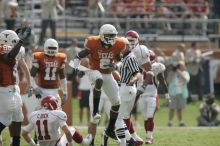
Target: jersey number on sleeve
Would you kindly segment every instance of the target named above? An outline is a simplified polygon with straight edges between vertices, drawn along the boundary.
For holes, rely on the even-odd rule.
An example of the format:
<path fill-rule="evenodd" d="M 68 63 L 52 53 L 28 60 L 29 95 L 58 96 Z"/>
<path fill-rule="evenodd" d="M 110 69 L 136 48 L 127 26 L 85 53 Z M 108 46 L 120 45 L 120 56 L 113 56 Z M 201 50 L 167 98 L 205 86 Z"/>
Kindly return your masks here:
<path fill-rule="evenodd" d="M 49 67 L 45 69 L 45 75 L 44 80 L 56 80 L 56 69 L 58 68 L 53 67 Z"/>
<path fill-rule="evenodd" d="M 38 134 L 38 140 L 49 140 L 51 138 L 48 131 L 48 121 L 47 120 L 43 120 L 41 124 L 41 121 L 39 120 L 37 120 L 36 123 L 38 131 L 37 130 Z M 44 127 L 44 131 L 45 135 L 43 137 L 41 129 L 42 123 Z"/>

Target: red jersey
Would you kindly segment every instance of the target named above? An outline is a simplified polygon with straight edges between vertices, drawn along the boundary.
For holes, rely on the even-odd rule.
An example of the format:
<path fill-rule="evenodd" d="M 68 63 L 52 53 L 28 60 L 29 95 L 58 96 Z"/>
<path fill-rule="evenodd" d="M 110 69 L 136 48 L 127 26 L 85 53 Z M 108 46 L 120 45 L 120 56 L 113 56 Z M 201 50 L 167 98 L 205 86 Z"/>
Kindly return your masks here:
<path fill-rule="evenodd" d="M 88 37 L 85 43 L 85 48 L 89 50 L 90 54 L 89 60 L 90 66 L 90 68 L 94 70 L 98 70 L 102 73 L 107 74 L 111 73 L 111 71 L 108 66 L 107 68 L 105 65 L 114 64 L 116 61 L 117 56 L 125 49 L 126 45 L 123 39 L 121 38 L 116 38 L 116 43 L 109 48 L 106 48 L 102 46 L 101 40 L 100 36 L 91 36 L 89 37 Z"/>
<path fill-rule="evenodd" d="M 34 53 L 33 54 L 33 66 L 37 67 L 38 68 L 37 79 L 37 83 L 40 87 L 48 89 L 54 89 L 59 87 L 59 71 L 65 68 L 66 59 L 66 55 L 63 53 L 58 53 L 54 56 L 48 56 L 43 53 L 45 52 L 36 52 Z"/>
<path fill-rule="evenodd" d="M 3 56 L 11 50 L 12 48 L 9 46 L 3 45 L 5 46 L 0 46 L 0 87 L 6 87 L 10 85 L 14 85 L 18 84 L 19 80 L 18 75 L 17 66 L 18 62 L 17 59 L 14 59 L 9 62 L 4 62 L 3 60 Z M 19 52 L 20 54 L 22 53 L 20 52 Z"/>

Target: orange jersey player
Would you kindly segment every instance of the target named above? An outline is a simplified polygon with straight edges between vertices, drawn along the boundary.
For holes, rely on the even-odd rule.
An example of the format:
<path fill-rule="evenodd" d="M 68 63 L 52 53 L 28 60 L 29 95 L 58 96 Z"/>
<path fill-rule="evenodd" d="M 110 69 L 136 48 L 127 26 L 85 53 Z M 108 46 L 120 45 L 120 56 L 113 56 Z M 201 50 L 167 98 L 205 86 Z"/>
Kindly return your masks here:
<path fill-rule="evenodd" d="M 98 110 L 101 92 L 101 87 L 103 89 L 110 100 L 112 105 L 110 113 L 110 121 L 104 133 L 104 134 L 113 139 L 119 142 L 121 142 L 116 135 L 114 130 L 115 124 L 117 118 L 120 105 L 119 88 L 117 83 L 113 77 L 111 73 L 114 66 L 121 53 L 126 47 L 126 42 L 121 38 L 117 37 L 118 32 L 114 26 L 110 24 L 104 24 L 100 29 L 99 36 L 91 36 L 87 38 L 84 45 L 85 47 L 84 51 L 79 52 L 77 56 L 73 61 L 75 70 L 79 67 L 80 59 L 90 55 L 89 59 L 91 71 L 87 72 L 90 79 L 94 86 L 93 93 L 93 111 L 91 120 L 91 124 L 97 124 L 101 117 Z M 93 139 L 95 135 L 93 134 Z M 95 132 L 90 131 L 91 133 Z"/>
<path fill-rule="evenodd" d="M 85 43 L 85 47 L 91 55 L 89 62 L 90 62 L 90 68 L 93 70 L 97 70 L 104 74 L 109 74 L 111 73 L 111 69 L 109 66 L 110 64 L 114 64 L 117 60 L 121 52 L 124 50 L 125 46 L 124 40 L 120 38 L 116 38 L 114 45 L 113 45 L 109 48 L 105 48 L 101 42 L 101 37 L 99 36 L 91 36 L 89 37 L 88 37 Z"/>
<path fill-rule="evenodd" d="M 25 50 L 22 46 L 23 40 L 24 40 L 29 36 L 31 28 L 24 28 L 23 30 L 23 34 L 19 34 L 19 38 L 18 36 L 14 31 L 10 30 L 5 30 L 0 33 L 0 112 L 1 110 L 0 117 L 0 136 L 1 138 L 1 133 L 7 125 L 8 126 L 9 126 L 10 135 L 12 139 L 12 143 L 10 143 L 14 146 L 20 146 L 20 138 L 21 124 L 24 118 L 22 110 L 22 100 L 20 94 L 20 90 L 18 84 L 19 80 L 17 67 L 20 66 L 26 77 L 29 86 L 30 82 L 30 73 L 24 59 Z M 0 137 L 0 145 L 4 145 L 2 141 Z"/>
<path fill-rule="evenodd" d="M 65 74 L 65 70 L 66 56 L 64 53 L 58 53 L 58 44 L 56 40 L 52 39 L 47 39 L 44 45 L 44 52 L 37 52 L 33 53 L 33 58 L 31 71 L 32 83 L 32 87 L 34 88 L 36 97 L 39 98 L 49 95 L 53 95 L 53 96 L 57 97 L 57 98 L 59 102 L 59 107 L 60 109 L 62 104 L 64 104 L 67 98 L 67 83 Z M 60 97 L 59 98 L 58 93 L 59 85 L 64 93 L 64 97 L 62 99 L 62 103 L 61 102 Z"/>

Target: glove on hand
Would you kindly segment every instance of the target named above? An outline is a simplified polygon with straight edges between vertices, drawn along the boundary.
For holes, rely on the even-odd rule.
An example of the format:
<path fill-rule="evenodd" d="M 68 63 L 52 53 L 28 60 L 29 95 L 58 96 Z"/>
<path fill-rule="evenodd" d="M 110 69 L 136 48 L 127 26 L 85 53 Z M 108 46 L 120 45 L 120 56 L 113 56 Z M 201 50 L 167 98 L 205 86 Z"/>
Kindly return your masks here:
<path fill-rule="evenodd" d="M 67 95 L 65 93 L 61 99 L 61 105 L 64 105 L 66 103 L 67 99 Z"/>
<path fill-rule="evenodd" d="M 31 97 L 33 94 L 33 87 L 31 86 L 29 86 L 26 91 L 26 92 L 28 95 L 28 97 Z"/>
<path fill-rule="evenodd" d="M 77 74 L 79 78 L 82 78 L 85 74 L 85 72 L 84 71 L 80 71 L 78 70 Z"/>
<path fill-rule="evenodd" d="M 16 31 L 17 34 L 22 41 L 28 38 L 31 34 L 31 28 L 29 27 L 21 27 L 23 28 L 18 28 Z"/>
<path fill-rule="evenodd" d="M 42 95 L 42 91 L 38 88 L 36 88 L 35 91 L 35 95 L 37 99 L 41 99 Z"/>
<path fill-rule="evenodd" d="M 139 87 L 138 86 L 136 96 L 139 96 L 144 93 L 146 87 L 147 86 L 143 85 Z"/>

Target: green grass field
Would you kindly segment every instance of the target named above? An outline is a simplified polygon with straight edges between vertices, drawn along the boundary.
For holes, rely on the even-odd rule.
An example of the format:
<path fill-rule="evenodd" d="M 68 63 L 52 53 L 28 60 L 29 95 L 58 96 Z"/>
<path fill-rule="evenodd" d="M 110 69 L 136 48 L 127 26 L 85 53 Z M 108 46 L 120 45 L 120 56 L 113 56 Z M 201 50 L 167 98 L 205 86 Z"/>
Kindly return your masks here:
<path fill-rule="evenodd" d="M 213 127 L 206 128 L 196 127 L 196 118 L 199 114 L 198 108 L 200 103 L 199 101 L 195 101 L 187 105 L 184 111 L 183 117 L 186 127 L 177 127 L 178 123 L 175 116 L 174 125 L 172 128 L 167 127 L 168 111 L 167 107 L 162 106 L 165 101 L 162 99 L 160 99 L 160 104 L 158 112 L 157 111 L 155 119 L 154 142 L 153 146 L 220 146 L 220 127 L 216 127 L 212 128 Z M 78 106 L 78 102 L 75 97 L 73 100 L 73 125 L 79 125 L 78 110 L 79 112 Z M 144 139 L 146 136 L 143 126 L 143 120 L 139 113 L 138 116 L 138 127 L 136 127 L 137 133 Z M 97 146 L 101 145 L 100 144 L 101 134 L 104 129 L 104 115 L 96 137 L 95 144 Z M 9 130 L 5 129 L 2 134 L 3 138 L 3 146 L 9 146 L 10 141 L 8 131 Z M 85 126 L 81 127 L 77 126 L 85 136 L 87 132 L 87 127 Z M 21 140 L 21 146 L 28 146 L 22 138 Z M 109 146 L 114 146 L 118 145 L 110 140 L 109 142 Z M 220 99 L 215 101 L 220 105 Z M 86 118 L 84 118 L 84 125 L 86 125 Z"/>

